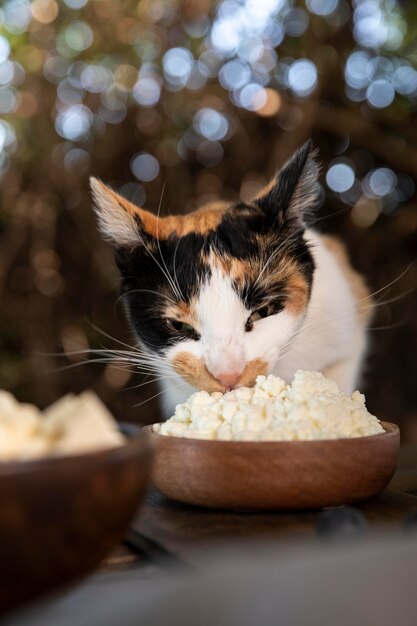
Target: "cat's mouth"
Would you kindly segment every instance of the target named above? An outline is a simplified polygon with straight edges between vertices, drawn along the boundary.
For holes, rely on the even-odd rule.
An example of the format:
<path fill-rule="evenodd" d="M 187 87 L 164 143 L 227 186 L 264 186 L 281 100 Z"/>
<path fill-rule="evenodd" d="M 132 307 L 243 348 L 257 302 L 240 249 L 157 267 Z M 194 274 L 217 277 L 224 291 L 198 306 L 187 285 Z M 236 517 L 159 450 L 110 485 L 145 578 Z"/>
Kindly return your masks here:
<path fill-rule="evenodd" d="M 210 373 L 205 364 L 203 359 L 195 356 L 187 352 L 181 352 L 175 356 L 172 363 L 174 370 L 186 380 L 189 384 L 198 389 L 210 392 L 219 392 L 223 393 L 231 389 L 245 386 L 250 387 L 254 386 L 257 376 L 268 374 L 268 364 L 263 360 L 258 358 L 247 363 L 241 374 L 237 377 L 234 373 L 230 373 L 230 378 L 226 373 L 217 379 Z"/>

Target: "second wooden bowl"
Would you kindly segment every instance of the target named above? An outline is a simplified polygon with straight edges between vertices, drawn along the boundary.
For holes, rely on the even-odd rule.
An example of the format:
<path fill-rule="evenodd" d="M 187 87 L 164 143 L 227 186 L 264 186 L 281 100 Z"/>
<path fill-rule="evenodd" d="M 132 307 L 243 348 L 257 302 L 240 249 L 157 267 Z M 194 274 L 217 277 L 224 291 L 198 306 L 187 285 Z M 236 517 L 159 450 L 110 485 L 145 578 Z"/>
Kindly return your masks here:
<path fill-rule="evenodd" d="M 255 510 L 289 510 L 317 508 L 343 505 L 367 499 L 378 494 L 388 485 L 396 468 L 400 439 L 398 426 L 382 421 L 385 432 L 377 435 L 350 439 L 284 442 L 246 442 L 202 440 L 160 435 L 149 426 L 150 435 L 155 447 L 155 460 L 152 473 L 153 484 L 165 495 L 175 500 L 189 504 L 217 508 Z"/>
<path fill-rule="evenodd" d="M 126 439 L 126 443 L 119 447 L 68 456 L 53 457 L 24 461 L 0 462 L 0 613 L 58 587 L 75 580 L 93 570 L 104 556 L 118 543 L 143 498 L 149 480 L 152 450 L 147 434 L 140 431 Z"/>

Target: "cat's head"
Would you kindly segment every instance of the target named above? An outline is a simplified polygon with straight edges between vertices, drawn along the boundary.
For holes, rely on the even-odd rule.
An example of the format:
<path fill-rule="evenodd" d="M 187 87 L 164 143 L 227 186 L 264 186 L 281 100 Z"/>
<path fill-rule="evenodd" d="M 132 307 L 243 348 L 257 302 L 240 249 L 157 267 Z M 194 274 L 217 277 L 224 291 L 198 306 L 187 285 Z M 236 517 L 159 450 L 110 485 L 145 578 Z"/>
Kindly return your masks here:
<path fill-rule="evenodd" d="M 114 246 L 117 263 L 121 273 L 121 287 L 129 319 L 141 343 L 150 351 L 158 354 L 171 364 L 175 371 L 195 388 L 216 391 L 254 383 L 256 376 L 270 371 L 303 321 L 311 292 L 314 268 L 313 259 L 304 237 L 306 216 L 316 203 L 318 167 L 313 157 L 310 143 L 306 143 L 279 172 L 270 185 L 250 203 L 217 203 L 183 216 L 159 217 L 134 205 L 94 178 L 91 183 L 101 230 Z"/>

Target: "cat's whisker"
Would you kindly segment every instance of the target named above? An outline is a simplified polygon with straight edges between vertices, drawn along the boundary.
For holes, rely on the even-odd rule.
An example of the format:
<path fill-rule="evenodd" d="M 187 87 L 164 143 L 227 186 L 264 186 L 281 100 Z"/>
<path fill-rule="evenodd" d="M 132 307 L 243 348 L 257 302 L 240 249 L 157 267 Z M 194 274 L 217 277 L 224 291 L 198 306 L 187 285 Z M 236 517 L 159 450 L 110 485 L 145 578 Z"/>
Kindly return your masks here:
<path fill-rule="evenodd" d="M 316 337 L 333 331 L 333 329 L 329 327 L 329 323 L 339 320 L 349 314 L 347 313 L 336 317 L 303 327 L 299 331 L 292 334 L 291 340 L 285 344 L 284 349 L 277 360 L 275 361 L 276 363 L 293 353 L 305 348 L 305 346 L 313 343 Z M 367 330 L 372 331 L 387 330 L 399 327 L 403 325 L 405 321 L 383 326 L 368 327 Z M 293 343 L 294 338 L 301 339 L 308 333 L 309 337 L 309 341 L 303 341 L 301 345 L 294 346 Z M 338 330 L 355 330 L 357 325 L 353 324 L 348 326 L 344 325 L 338 325 Z M 397 300 L 409 293 L 408 291 L 400 296 L 378 304 L 375 306 L 381 306 Z M 367 306 L 361 308 L 363 309 L 373 309 L 375 305 L 371 304 Z M 285 346 L 292 347 L 292 350 L 285 350 Z M 311 333 L 312 330 L 316 332 Z"/>
<path fill-rule="evenodd" d="M 306 346 L 313 344 L 317 336 L 322 336 L 335 331 L 327 326 L 322 328 L 317 328 L 315 333 L 309 333 L 309 338 L 296 345 L 292 341 L 288 348 L 289 349 L 284 349 L 276 361 L 276 363 L 290 355 L 294 352 L 298 352 L 305 349 Z M 404 324 L 404 321 L 399 323 L 384 326 L 368 327 L 368 331 L 375 331 L 386 330 L 399 327 Z M 348 331 L 357 329 L 356 328 L 355 324 L 347 326 L 338 326 L 338 330 Z M 299 334 L 298 337 L 303 338 Z"/>
<path fill-rule="evenodd" d="M 336 216 L 340 214 L 345 213 L 350 210 L 351 210 L 351 206 L 347 206 L 344 208 L 325 215 L 318 218 L 314 219 L 314 225 L 319 222 L 321 222 L 329 218 Z"/>
<path fill-rule="evenodd" d="M 174 281 L 178 287 L 181 292 L 179 285 L 176 269 L 176 258 L 180 240 L 179 236 L 178 239 L 177 243 L 175 247 L 173 258 L 173 265 Z M 182 299 L 185 300 L 184 296 L 182 296 Z"/>
<path fill-rule="evenodd" d="M 161 396 L 163 394 L 170 391 L 187 386 L 189 384 L 184 381 L 183 383 L 169 387 L 150 397 L 138 404 L 134 405 L 134 408 L 137 408 L 156 398 Z"/>
<path fill-rule="evenodd" d="M 149 355 L 150 354 L 142 350 L 136 345 L 128 344 L 114 337 L 108 333 L 101 329 L 88 319 L 87 321 L 90 326 L 99 333 L 118 344 L 123 346 L 129 349 L 129 351 L 133 351 L 139 354 L 145 354 Z M 156 350 L 157 350 L 157 346 L 151 346 Z M 134 339 L 137 341 L 137 338 Z"/>
<path fill-rule="evenodd" d="M 60 367 L 50 369 L 48 373 L 53 373 L 60 372 L 73 369 L 79 367 L 89 365 L 106 363 L 107 364 L 113 364 L 114 368 L 123 371 L 128 371 L 134 373 L 135 370 L 133 370 L 128 367 L 121 367 L 117 366 L 114 362 L 107 359 L 91 359 L 82 361 L 73 363 Z"/>
<path fill-rule="evenodd" d="M 390 282 L 376 291 L 363 298 L 358 300 L 357 303 L 371 299 L 376 295 L 386 290 L 403 278 L 405 275 L 411 268 L 414 264 L 415 263 L 410 263 L 406 269 L 398 276 Z M 413 291 L 415 290 L 410 290 Z"/>
<path fill-rule="evenodd" d="M 171 374 L 172 370 L 169 366 L 161 364 L 155 361 L 149 361 L 143 360 L 136 358 L 131 358 L 119 359 L 115 356 L 115 361 L 121 361 L 136 367 L 138 371 L 143 371 L 146 369 L 150 370 L 154 370 L 157 372 L 164 372 L 167 374 Z"/>
<path fill-rule="evenodd" d="M 142 371 L 147 370 L 158 374 L 165 373 L 168 375 L 172 375 L 172 368 L 162 359 L 146 353 L 141 354 L 132 350 L 128 351 L 124 350 L 108 349 L 103 347 L 99 349 L 87 349 L 67 351 L 62 353 L 53 353 L 45 354 L 45 356 L 64 356 L 68 357 L 75 356 L 87 356 L 96 355 L 103 358 L 84 359 L 80 362 L 58 368 L 53 371 L 60 371 L 82 365 L 93 363 L 109 363 L 116 367 L 119 364 L 124 364 L 135 370 L 129 369 L 129 371 Z"/>
<path fill-rule="evenodd" d="M 129 349 L 129 350 L 136 349 L 132 346 L 114 337 L 102 329 L 97 326 L 91 321 L 87 319 L 87 323 L 96 331 L 102 335 L 113 341 L 118 344 L 123 346 Z"/>
<path fill-rule="evenodd" d="M 140 245 L 145 248 L 147 252 L 152 259 L 159 268 L 166 279 L 174 294 L 177 298 L 181 299 L 181 295 L 178 293 L 170 275 L 159 262 L 146 243 L 138 232 L 138 237 L 139 241 L 138 246 Z M 159 243 L 159 238 L 158 241 Z"/>
<path fill-rule="evenodd" d="M 409 271 L 413 264 L 410 264 L 400 275 L 379 289 L 356 301 L 356 309 L 361 311 L 372 310 L 377 307 L 385 306 L 401 299 L 416 290 L 412 289 L 408 290 L 399 295 L 384 301 L 378 300 L 377 301 L 373 300 L 374 296 L 384 292 L 397 282 Z M 299 336 L 306 332 L 319 327 L 323 325 L 327 325 L 332 322 L 337 321 L 350 314 L 350 312 L 346 312 L 336 316 L 310 324 L 302 326 L 298 333 Z M 323 313 L 326 311 L 323 308 Z M 318 310 L 316 306 L 316 311 Z"/>
<path fill-rule="evenodd" d="M 170 285 L 174 293 L 180 300 L 185 300 L 179 288 L 171 276 L 162 253 L 159 236 L 159 226 L 160 214 L 163 198 L 164 193 L 166 186 L 166 181 L 165 181 L 162 188 L 160 199 L 157 212 L 156 233 L 156 237 L 158 249 L 164 269 L 162 270 Z"/>
<path fill-rule="evenodd" d="M 68 351 L 64 353 L 50 353 L 49 356 L 65 356 L 67 355 L 74 356 L 94 354 L 102 355 L 107 354 L 111 355 L 115 359 L 124 359 L 133 361 L 135 356 L 136 357 L 143 361 L 148 360 L 154 362 L 159 365 L 163 365 L 164 364 L 162 360 L 150 354 L 144 353 L 142 354 L 138 352 L 113 349 L 112 350 L 104 347 L 96 349 L 87 349 Z"/>
<path fill-rule="evenodd" d="M 139 288 L 137 289 L 133 289 L 129 291 L 123 293 L 119 295 L 115 303 L 115 307 L 124 298 L 135 293 L 149 293 L 155 295 L 159 298 L 162 297 L 170 302 L 174 304 L 177 302 L 168 296 L 159 292 L 153 291 L 155 290 L 143 289 Z"/>
<path fill-rule="evenodd" d="M 157 213 L 157 240 L 160 254 L 165 268 L 168 274 L 171 278 L 178 296 L 184 301 L 185 299 L 178 282 L 176 274 L 175 265 L 175 256 L 174 257 L 174 277 L 171 277 L 170 273 L 165 261 L 160 247 L 159 232 L 159 220 L 163 197 L 166 186 L 166 182 L 165 180 L 161 194 L 160 200 Z M 180 240 L 179 237 L 177 242 L 175 250 L 175 254 L 176 254 Z"/>
<path fill-rule="evenodd" d="M 178 378 L 179 377 L 172 375 L 174 376 L 166 377 L 168 376 L 163 376 L 155 377 L 149 380 L 143 382 L 139 384 L 124 388 L 125 391 L 137 389 L 152 383 L 159 382 L 159 381 L 173 379 L 173 380 Z"/>
<path fill-rule="evenodd" d="M 146 360 L 154 362 L 157 364 L 162 366 L 167 364 L 165 358 L 158 355 L 155 355 L 149 352 L 138 350 L 140 349 L 126 351 L 122 350 L 102 348 L 99 352 L 107 352 L 116 355 L 120 355 L 121 357 L 136 358 L 143 361 L 147 361 Z"/>

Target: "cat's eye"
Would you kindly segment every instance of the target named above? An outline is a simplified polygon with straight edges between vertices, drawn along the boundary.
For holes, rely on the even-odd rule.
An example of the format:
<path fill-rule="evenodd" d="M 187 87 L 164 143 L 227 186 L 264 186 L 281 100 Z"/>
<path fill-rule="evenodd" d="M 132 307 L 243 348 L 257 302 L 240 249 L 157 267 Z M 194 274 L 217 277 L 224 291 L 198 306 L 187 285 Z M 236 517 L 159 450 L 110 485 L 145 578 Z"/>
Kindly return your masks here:
<path fill-rule="evenodd" d="M 276 312 L 276 307 L 272 304 L 260 308 L 254 311 L 248 319 L 246 323 L 246 331 L 249 332 L 253 327 L 253 323 L 258 320 L 268 317 Z"/>
<path fill-rule="evenodd" d="M 194 338 L 198 338 L 198 335 L 192 325 L 182 322 L 178 320 L 170 319 L 166 319 L 165 323 L 169 329 L 176 332 L 176 333 L 180 333 L 185 334 Z"/>

